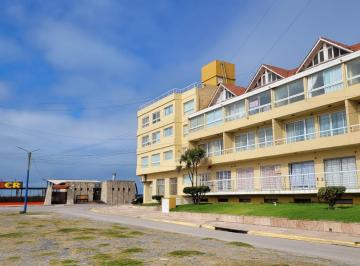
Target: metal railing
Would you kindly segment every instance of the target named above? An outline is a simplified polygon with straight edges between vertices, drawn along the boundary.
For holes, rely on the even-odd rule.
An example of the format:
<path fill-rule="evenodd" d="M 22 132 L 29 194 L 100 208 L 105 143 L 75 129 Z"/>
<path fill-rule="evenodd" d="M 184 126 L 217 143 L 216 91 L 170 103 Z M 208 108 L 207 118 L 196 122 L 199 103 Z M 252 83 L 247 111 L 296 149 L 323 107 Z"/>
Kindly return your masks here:
<path fill-rule="evenodd" d="M 183 88 L 179 89 L 175 88 L 166 92 L 167 93 L 162 94 L 159 96 L 139 106 L 138 110 L 140 110 L 162 99 L 170 95 L 175 94 L 180 94 L 185 92 L 194 88 L 202 88 L 202 83 L 200 82 L 195 82 Z"/>
<path fill-rule="evenodd" d="M 342 88 L 343 86 L 343 81 L 341 80 L 336 82 L 335 82 L 331 84 L 327 84 L 320 87 L 315 88 L 311 90 L 309 90 L 309 98 L 318 96 L 319 95 L 325 94 L 327 93 L 336 91 Z"/>
<path fill-rule="evenodd" d="M 241 146 L 236 146 L 232 148 L 224 149 L 219 149 L 215 151 L 207 153 L 207 157 L 212 157 L 241 152 L 252 150 L 256 150 L 262 148 L 278 145 L 288 144 L 297 142 L 310 140 L 312 139 L 328 137 L 333 136 L 350 133 L 356 132 L 360 132 L 360 124 L 353 125 L 326 130 L 314 132 L 304 134 L 278 139 L 271 141 L 270 140 L 263 142 L 252 144 Z"/>
<path fill-rule="evenodd" d="M 248 193 L 267 192 L 300 191 L 314 191 L 320 186 L 343 186 L 349 189 L 360 189 L 360 171 L 356 170 L 348 171 L 326 172 L 301 174 L 264 176 L 256 177 L 239 177 L 228 179 L 215 180 L 201 181 L 200 184 L 205 186 L 209 186 L 211 193 L 232 192 L 244 192 Z"/>

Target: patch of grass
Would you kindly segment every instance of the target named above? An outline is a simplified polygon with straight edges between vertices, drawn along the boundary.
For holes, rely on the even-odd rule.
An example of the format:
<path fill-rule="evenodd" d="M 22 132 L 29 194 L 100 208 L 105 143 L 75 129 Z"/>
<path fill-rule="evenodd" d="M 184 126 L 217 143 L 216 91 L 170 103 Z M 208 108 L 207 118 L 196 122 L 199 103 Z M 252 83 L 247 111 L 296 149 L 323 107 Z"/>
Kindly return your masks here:
<path fill-rule="evenodd" d="M 112 255 L 111 254 L 103 253 L 99 253 L 97 254 L 93 256 L 92 255 L 92 259 L 99 261 L 106 261 L 111 259 L 112 257 Z"/>
<path fill-rule="evenodd" d="M 203 240 L 214 240 L 218 241 L 219 240 L 214 238 L 208 237 L 204 238 L 201 239 Z"/>
<path fill-rule="evenodd" d="M 55 252 L 43 252 L 37 255 L 43 257 L 54 256 L 58 254 L 59 253 Z"/>
<path fill-rule="evenodd" d="M 112 227 L 113 229 L 122 230 L 127 230 L 130 228 L 116 224 L 113 224 Z"/>
<path fill-rule="evenodd" d="M 124 232 L 120 232 L 116 230 L 110 229 L 108 229 L 104 231 L 103 234 L 105 236 L 116 238 L 130 238 L 133 236 Z"/>
<path fill-rule="evenodd" d="M 130 231 L 128 234 L 132 236 L 139 236 L 144 235 L 144 233 L 140 231 Z"/>
<path fill-rule="evenodd" d="M 191 204 L 178 206 L 171 211 L 188 212 L 209 213 L 213 213 L 234 215 L 255 216 L 280 217 L 295 220 L 321 220 L 345 222 L 360 222 L 360 205 L 344 206 L 339 206 L 334 209 L 336 210 L 328 210 L 328 205 L 320 203 L 306 203 L 302 204 L 298 203 L 280 203 L 275 206 L 272 204 L 264 204 L 218 203 L 211 204 L 203 204 L 195 205 Z"/>
<path fill-rule="evenodd" d="M 173 251 L 167 254 L 170 256 L 177 257 L 186 257 L 193 256 L 204 255 L 205 253 L 199 251 L 193 250 L 175 250 L 177 251 Z"/>
<path fill-rule="evenodd" d="M 82 236 L 74 237 L 73 240 L 91 240 L 97 238 L 94 236 L 87 236 L 86 235 Z"/>
<path fill-rule="evenodd" d="M 101 247 L 109 246 L 111 244 L 107 243 L 101 243 L 96 246 Z"/>
<path fill-rule="evenodd" d="M 60 233 L 70 233 L 77 232 L 81 232 L 81 229 L 79 228 L 63 228 L 56 230 Z"/>
<path fill-rule="evenodd" d="M 137 247 L 134 247 L 126 249 L 122 252 L 124 253 L 128 253 L 126 254 L 131 253 L 139 253 L 144 251 L 144 249 L 142 248 Z"/>
<path fill-rule="evenodd" d="M 227 244 L 240 247 L 253 248 L 253 246 L 249 244 L 241 242 L 240 242 L 234 241 L 236 242 L 230 242 Z"/>
<path fill-rule="evenodd" d="M 66 259 L 68 260 L 62 260 L 61 263 L 62 265 L 67 266 L 73 266 L 77 265 L 77 263 L 78 261 L 70 259 Z"/>
<path fill-rule="evenodd" d="M 12 257 L 8 257 L 7 260 L 14 261 L 20 260 L 20 256 L 10 256 Z"/>
<path fill-rule="evenodd" d="M 136 266 L 143 265 L 143 263 L 142 261 L 129 258 L 119 258 L 119 259 L 108 261 L 101 265 L 108 266 Z"/>
<path fill-rule="evenodd" d="M 0 238 L 19 238 L 25 235 L 25 233 L 21 232 L 12 232 L 10 233 L 0 234 Z"/>

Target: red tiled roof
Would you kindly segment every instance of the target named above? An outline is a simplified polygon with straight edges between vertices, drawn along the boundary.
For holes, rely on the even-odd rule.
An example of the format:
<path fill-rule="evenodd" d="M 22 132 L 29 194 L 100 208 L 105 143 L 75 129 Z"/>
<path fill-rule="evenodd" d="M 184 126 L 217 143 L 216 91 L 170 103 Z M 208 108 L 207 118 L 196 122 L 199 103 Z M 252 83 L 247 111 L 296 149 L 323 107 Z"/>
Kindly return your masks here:
<path fill-rule="evenodd" d="M 337 41 L 332 40 L 328 38 L 322 37 L 319 38 L 329 42 L 333 43 L 339 46 L 347 49 L 352 50 L 351 47 L 351 46 L 345 44 Z"/>
<path fill-rule="evenodd" d="M 221 84 L 225 87 L 236 96 L 238 96 L 244 94 L 246 90 L 246 88 L 238 86 L 231 84 Z"/>
<path fill-rule="evenodd" d="M 360 50 L 360 43 L 356 43 L 358 44 L 354 44 L 350 46 L 349 46 L 351 50 L 356 51 Z"/>
<path fill-rule="evenodd" d="M 274 66 L 266 64 L 263 65 L 275 73 L 285 78 L 290 76 L 296 73 L 297 68 L 293 69 L 290 70 Z"/>

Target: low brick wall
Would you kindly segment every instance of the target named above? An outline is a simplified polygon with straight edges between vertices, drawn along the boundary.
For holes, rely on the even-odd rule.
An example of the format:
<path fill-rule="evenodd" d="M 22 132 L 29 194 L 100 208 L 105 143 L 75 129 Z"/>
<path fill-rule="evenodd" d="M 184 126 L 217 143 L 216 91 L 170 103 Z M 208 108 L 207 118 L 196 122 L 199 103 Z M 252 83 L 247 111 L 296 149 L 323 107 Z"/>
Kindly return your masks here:
<path fill-rule="evenodd" d="M 305 230 L 325 232 L 333 232 L 351 234 L 355 234 L 360 235 L 360 223 L 346 223 L 327 221 L 316 221 L 296 220 L 292 220 L 285 218 L 266 217 L 252 216 L 239 216 L 231 215 L 215 214 L 201 213 L 179 212 L 171 212 L 166 216 L 182 219 L 197 220 L 201 220 L 209 222 L 215 222 L 213 221 L 236 223 L 254 225 L 270 226 L 275 227 L 298 229 Z"/>

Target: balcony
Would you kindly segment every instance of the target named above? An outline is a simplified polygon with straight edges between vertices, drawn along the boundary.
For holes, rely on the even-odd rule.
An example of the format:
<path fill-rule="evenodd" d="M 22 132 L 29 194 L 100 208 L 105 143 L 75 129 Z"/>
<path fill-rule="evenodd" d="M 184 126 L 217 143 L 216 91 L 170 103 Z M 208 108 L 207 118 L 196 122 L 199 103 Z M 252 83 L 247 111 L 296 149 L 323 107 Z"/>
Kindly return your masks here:
<path fill-rule="evenodd" d="M 360 192 L 360 171 L 356 170 L 351 171 L 346 171 L 328 172 L 303 174 L 287 175 L 263 176 L 257 177 L 246 177 L 217 180 L 201 181 L 201 185 L 209 186 L 210 191 L 207 195 L 242 194 L 296 194 L 312 194 L 317 193 L 318 188 L 322 186 L 342 186 L 346 187 L 346 192 L 349 193 Z"/>
<path fill-rule="evenodd" d="M 245 146 L 236 146 L 232 148 L 226 149 L 220 149 L 212 151 L 207 153 L 207 158 L 213 158 L 212 163 L 217 163 L 224 160 L 217 160 L 216 157 L 225 157 L 231 155 L 240 155 L 246 153 L 246 158 L 251 158 L 251 152 L 255 153 L 262 157 L 266 156 L 261 152 L 261 149 L 276 146 L 276 147 L 285 146 L 285 144 L 306 143 L 312 141 L 327 139 L 331 137 L 343 135 L 348 135 L 356 133 L 359 134 L 360 132 L 360 124 L 353 125 L 344 127 L 334 128 L 326 130 L 293 136 L 289 136 L 285 138 L 273 140 L 274 141 L 268 140 L 264 142 L 249 144 Z M 333 143 L 333 142 L 326 141 L 325 145 L 334 145 L 338 146 L 343 143 L 337 142 Z M 281 154 L 282 150 L 272 148 L 272 152 L 276 151 L 277 154 Z M 347 137 L 343 140 L 352 141 L 352 139 Z M 233 156 L 229 161 L 236 161 Z M 358 140 L 355 139 L 354 144 L 358 144 Z M 320 149 L 323 147 L 320 145 L 316 146 Z M 305 148 L 309 145 L 301 145 Z M 310 145 L 311 150 L 314 147 Z"/>

